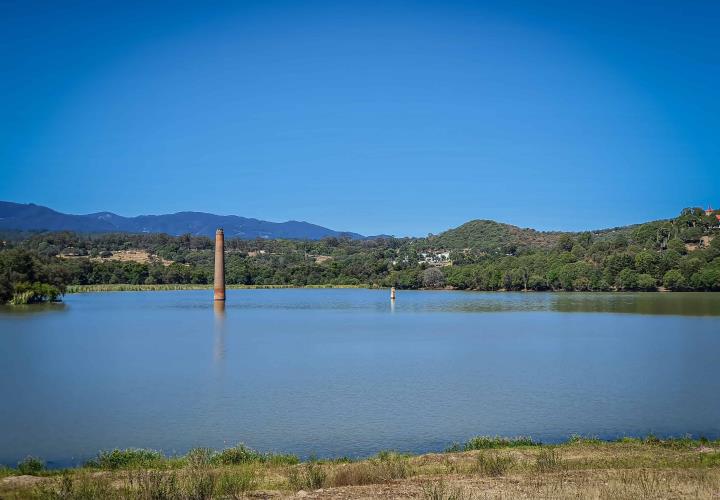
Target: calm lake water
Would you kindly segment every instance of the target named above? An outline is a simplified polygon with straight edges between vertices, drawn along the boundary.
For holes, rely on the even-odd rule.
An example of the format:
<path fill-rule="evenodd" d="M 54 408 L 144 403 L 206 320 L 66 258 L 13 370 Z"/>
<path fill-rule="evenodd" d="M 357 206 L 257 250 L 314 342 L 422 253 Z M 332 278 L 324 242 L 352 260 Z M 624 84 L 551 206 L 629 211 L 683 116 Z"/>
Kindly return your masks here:
<path fill-rule="evenodd" d="M 123 292 L 69 295 L 63 305 L 0 310 L 0 463 L 13 464 L 30 454 L 42 457 L 55 466 L 78 463 L 104 449 L 142 446 L 179 454 L 197 446 L 219 448 L 242 442 L 257 449 L 329 456 L 363 456 L 388 448 L 416 452 L 437 450 L 479 434 L 513 436 L 525 434 L 544 441 L 564 440 L 574 433 L 612 438 L 628 435 L 701 435 L 720 438 L 720 294 L 595 294 L 423 292 L 400 291 L 393 307 L 387 290 L 229 290 L 225 311 L 214 311 L 211 291 Z"/>

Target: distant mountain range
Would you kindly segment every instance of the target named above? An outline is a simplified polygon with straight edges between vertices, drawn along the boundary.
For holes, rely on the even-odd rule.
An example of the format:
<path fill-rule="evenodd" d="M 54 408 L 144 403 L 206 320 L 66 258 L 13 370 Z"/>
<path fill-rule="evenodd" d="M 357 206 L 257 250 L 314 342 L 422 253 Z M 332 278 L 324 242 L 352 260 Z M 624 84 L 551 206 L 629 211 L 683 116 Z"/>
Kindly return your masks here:
<path fill-rule="evenodd" d="M 183 212 L 161 215 L 143 215 L 135 217 L 125 217 L 109 212 L 102 212 L 83 215 L 64 214 L 43 206 L 0 201 L 0 230 L 35 230 L 88 232 L 166 233 L 172 235 L 190 234 L 213 237 L 217 228 L 223 228 L 227 238 L 253 239 L 257 238 L 278 239 L 298 239 L 315 240 L 327 237 L 348 237 L 354 239 L 365 239 L 366 237 L 357 233 L 337 231 L 303 221 L 272 222 L 232 215 L 224 216 L 199 212 Z"/>
<path fill-rule="evenodd" d="M 180 212 L 173 214 L 126 217 L 107 212 L 79 215 L 64 214 L 43 206 L 0 201 L 0 230 L 51 231 L 68 231 L 90 233 L 115 232 L 140 233 L 164 233 L 176 236 L 184 234 L 213 237 L 217 228 L 223 228 L 227 238 L 254 239 L 258 238 L 273 239 L 316 240 L 328 237 L 347 237 L 353 239 L 374 239 L 387 235 L 365 236 L 357 233 L 337 231 L 306 222 L 292 221 L 278 223 L 231 215 L 225 216 L 199 212 Z M 555 247 L 563 234 L 578 236 L 578 232 L 540 231 L 487 220 L 473 220 L 427 239 L 421 238 L 434 248 L 451 249 L 471 248 L 490 253 L 525 248 L 550 248 Z M 632 225 L 591 231 L 597 240 L 615 236 L 620 233 L 629 234 L 640 225 Z"/>

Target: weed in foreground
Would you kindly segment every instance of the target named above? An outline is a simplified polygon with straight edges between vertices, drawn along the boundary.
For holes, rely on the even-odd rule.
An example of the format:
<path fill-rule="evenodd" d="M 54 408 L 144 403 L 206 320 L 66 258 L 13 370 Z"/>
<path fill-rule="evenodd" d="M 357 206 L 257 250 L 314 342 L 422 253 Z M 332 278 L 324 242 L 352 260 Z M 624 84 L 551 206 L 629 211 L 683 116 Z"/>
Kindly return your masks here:
<path fill-rule="evenodd" d="M 473 495 L 464 488 L 450 485 L 448 485 L 445 481 L 442 480 L 438 481 L 425 483 L 422 487 L 423 498 L 426 500 L 473 500 Z"/>
<path fill-rule="evenodd" d="M 510 456 L 504 456 L 496 452 L 483 452 L 477 457 L 476 466 L 476 470 L 480 475 L 495 477 L 504 475 L 514 464 L 515 460 Z"/>
<path fill-rule="evenodd" d="M 302 490 L 315 490 L 323 487 L 327 479 L 327 474 L 321 465 L 313 461 L 293 467 L 290 471 L 288 479 L 291 488 L 297 491 Z"/>
<path fill-rule="evenodd" d="M 216 473 L 210 468 L 211 458 L 213 454 L 212 450 L 205 448 L 197 448 L 190 451 L 186 457 L 189 466 L 183 480 L 183 489 L 186 496 L 191 499 L 196 500 L 204 500 L 212 498 L 215 489 L 216 481 Z"/>
<path fill-rule="evenodd" d="M 88 475 L 76 476 L 72 477 L 66 474 L 59 478 L 37 486 L 31 493 L 31 498 L 46 500 L 80 500 L 111 499 L 120 498 L 120 494 L 112 485 L 109 480 L 101 477 L 92 477 Z"/>
<path fill-rule="evenodd" d="M 554 447 L 542 448 L 536 457 L 535 467 L 537 471 L 542 473 L 563 471 L 564 465 L 559 453 Z"/>
<path fill-rule="evenodd" d="M 328 482 L 328 485 L 332 487 L 388 483 L 388 482 L 400 479 L 404 479 L 412 475 L 412 470 L 409 464 L 409 460 L 406 456 L 393 452 L 383 452 L 376 457 L 365 462 L 352 463 L 343 465 L 336 470 Z"/>
<path fill-rule="evenodd" d="M 238 499 L 244 497 L 246 493 L 255 489 L 258 483 L 253 468 L 249 467 L 245 467 L 231 472 L 226 472 L 220 475 L 218 479 L 216 492 L 224 498 Z"/>
<path fill-rule="evenodd" d="M 142 499 L 174 500 L 182 498 L 182 491 L 178 479 L 178 474 L 173 471 L 165 471 L 137 469 L 127 471 L 128 498 L 136 497 Z"/>

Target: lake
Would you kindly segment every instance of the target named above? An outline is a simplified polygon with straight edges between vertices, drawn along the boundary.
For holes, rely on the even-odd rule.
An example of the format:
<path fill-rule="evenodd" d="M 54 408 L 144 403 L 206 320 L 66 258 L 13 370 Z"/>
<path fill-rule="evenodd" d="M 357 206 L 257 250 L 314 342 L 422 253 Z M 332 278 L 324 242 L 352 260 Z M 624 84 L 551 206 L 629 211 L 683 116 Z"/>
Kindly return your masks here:
<path fill-rule="evenodd" d="M 119 292 L 66 295 L 64 304 L 0 309 L 0 463 L 13 465 L 27 455 L 40 456 L 56 467 L 79 463 L 106 448 L 149 447 L 171 454 L 182 453 L 195 446 L 220 448 L 241 442 L 260 450 L 322 456 L 365 456 L 386 448 L 412 452 L 435 451 L 476 435 L 529 436 L 547 442 L 563 440 L 574 434 L 613 438 L 648 434 L 720 437 L 720 294 L 704 293 L 502 293 L 399 291 L 395 305 L 390 303 L 388 290 L 338 289 L 277 289 L 269 290 L 229 290 L 225 310 L 214 309 L 211 291 Z"/>

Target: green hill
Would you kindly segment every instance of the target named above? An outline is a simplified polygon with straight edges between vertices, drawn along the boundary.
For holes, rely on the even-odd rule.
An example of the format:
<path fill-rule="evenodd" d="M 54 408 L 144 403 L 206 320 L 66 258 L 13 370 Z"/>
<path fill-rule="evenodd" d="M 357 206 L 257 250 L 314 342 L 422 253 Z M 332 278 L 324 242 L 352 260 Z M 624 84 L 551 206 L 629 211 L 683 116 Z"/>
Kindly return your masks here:
<path fill-rule="evenodd" d="M 521 248 L 549 248 L 557 245 L 563 232 L 543 232 L 488 220 L 473 220 L 439 235 L 428 238 L 428 243 L 436 248 L 455 249 L 471 248 L 478 251 L 490 253 L 504 253 L 510 250 Z"/>
<path fill-rule="evenodd" d="M 540 231 L 529 228 L 522 228 L 512 225 L 489 220 L 472 220 L 458 227 L 430 237 L 426 240 L 429 247 L 453 250 L 471 249 L 477 252 L 492 254 L 516 253 L 521 250 L 531 250 L 552 249 L 558 247 L 562 240 L 569 237 L 575 239 L 584 234 L 592 236 L 593 242 L 605 241 L 617 238 L 624 238 L 630 241 L 639 239 L 643 241 L 654 235 L 658 228 L 667 225 L 669 221 L 654 221 L 640 224 L 582 232 Z"/>

